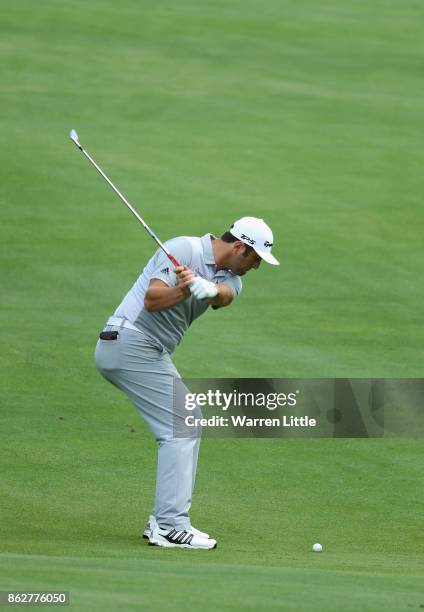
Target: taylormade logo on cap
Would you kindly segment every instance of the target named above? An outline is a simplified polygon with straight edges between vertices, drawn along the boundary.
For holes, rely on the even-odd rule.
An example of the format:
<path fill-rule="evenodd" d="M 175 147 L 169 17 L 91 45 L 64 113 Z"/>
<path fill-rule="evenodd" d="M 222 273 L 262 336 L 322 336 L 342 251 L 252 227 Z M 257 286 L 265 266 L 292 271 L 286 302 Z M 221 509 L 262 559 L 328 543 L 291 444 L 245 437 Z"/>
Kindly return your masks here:
<path fill-rule="evenodd" d="M 253 217 L 243 217 L 235 222 L 229 230 L 232 235 L 253 248 L 255 251 L 263 260 L 272 265 L 279 265 L 279 261 L 271 254 L 271 249 L 273 245 L 273 234 L 269 226 L 261 219 Z"/>

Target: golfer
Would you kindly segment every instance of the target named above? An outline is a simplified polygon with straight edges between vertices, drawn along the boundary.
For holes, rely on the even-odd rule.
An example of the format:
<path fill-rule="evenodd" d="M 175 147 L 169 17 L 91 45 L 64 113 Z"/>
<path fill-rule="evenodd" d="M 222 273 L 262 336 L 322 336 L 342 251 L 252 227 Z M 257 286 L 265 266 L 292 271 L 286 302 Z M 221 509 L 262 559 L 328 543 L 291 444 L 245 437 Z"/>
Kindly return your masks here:
<path fill-rule="evenodd" d="M 153 546 L 211 549 L 217 546 L 216 540 L 192 526 L 189 517 L 197 465 L 200 437 L 178 438 L 173 436 L 173 379 L 180 376 L 171 359 L 172 354 L 192 322 L 211 306 L 215 309 L 228 306 L 242 290 L 241 276 L 252 269 L 257 269 L 263 260 L 273 265 L 279 263 L 271 253 L 273 232 L 261 218 L 245 217 L 235 222 L 219 239 L 209 233 L 201 237 L 178 237 L 167 242 L 166 247 L 182 265 L 174 268 L 162 250 L 157 250 L 112 316 L 108 320 L 96 345 L 95 358 L 97 368 L 106 379 L 125 392 L 146 421 L 158 445 L 157 477 L 154 508 L 143 532 Z"/>

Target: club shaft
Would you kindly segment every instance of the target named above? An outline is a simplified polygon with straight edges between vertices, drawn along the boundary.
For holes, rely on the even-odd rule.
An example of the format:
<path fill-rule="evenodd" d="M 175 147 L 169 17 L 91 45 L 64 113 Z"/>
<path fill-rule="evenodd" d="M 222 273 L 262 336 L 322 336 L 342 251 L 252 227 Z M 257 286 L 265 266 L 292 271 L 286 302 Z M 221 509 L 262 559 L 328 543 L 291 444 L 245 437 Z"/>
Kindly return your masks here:
<path fill-rule="evenodd" d="M 170 260 L 175 266 L 180 266 L 179 262 L 173 256 L 145 222 L 139 214 L 112 182 L 85 149 L 78 143 L 77 145 L 80 150 L 92 164 L 118 196 L 126 205 L 138 220 L 143 226 L 148 233 L 164 252 Z"/>

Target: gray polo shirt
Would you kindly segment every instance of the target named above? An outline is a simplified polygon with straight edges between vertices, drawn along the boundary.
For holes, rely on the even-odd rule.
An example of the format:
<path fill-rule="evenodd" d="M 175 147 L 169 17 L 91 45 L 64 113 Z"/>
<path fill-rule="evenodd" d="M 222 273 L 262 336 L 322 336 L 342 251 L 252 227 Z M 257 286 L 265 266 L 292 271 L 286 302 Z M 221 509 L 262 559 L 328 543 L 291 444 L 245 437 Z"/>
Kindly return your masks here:
<path fill-rule="evenodd" d="M 151 312 L 144 309 L 144 296 L 152 279 L 158 279 L 170 286 L 176 286 L 176 276 L 173 271 L 173 265 L 162 250 L 158 249 L 114 313 L 117 316 L 125 317 L 143 332 L 160 342 L 168 351 L 172 353 L 193 321 L 208 309 L 208 299 L 198 300 L 193 296 L 188 297 L 185 301 L 166 310 Z M 207 234 L 202 237 L 178 237 L 166 242 L 166 247 L 182 265 L 186 265 L 197 275 L 207 280 L 217 283 L 224 283 L 231 288 L 235 297 L 241 292 L 242 284 L 240 277 L 234 274 L 229 270 L 217 270 L 212 248 L 213 235 Z"/>

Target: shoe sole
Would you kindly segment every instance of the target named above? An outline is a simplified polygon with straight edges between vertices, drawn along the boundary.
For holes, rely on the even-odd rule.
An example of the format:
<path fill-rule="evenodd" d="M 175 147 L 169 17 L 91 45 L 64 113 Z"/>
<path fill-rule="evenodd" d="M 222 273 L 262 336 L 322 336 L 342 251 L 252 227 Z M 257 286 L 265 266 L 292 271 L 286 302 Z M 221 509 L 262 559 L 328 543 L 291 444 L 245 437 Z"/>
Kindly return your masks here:
<path fill-rule="evenodd" d="M 186 548 L 200 550 L 212 550 L 217 548 L 217 543 L 210 547 L 194 546 L 190 544 L 179 544 L 171 543 L 167 541 L 162 541 L 149 539 L 149 546 L 155 546 L 171 548 L 171 547 L 180 548 Z"/>

